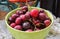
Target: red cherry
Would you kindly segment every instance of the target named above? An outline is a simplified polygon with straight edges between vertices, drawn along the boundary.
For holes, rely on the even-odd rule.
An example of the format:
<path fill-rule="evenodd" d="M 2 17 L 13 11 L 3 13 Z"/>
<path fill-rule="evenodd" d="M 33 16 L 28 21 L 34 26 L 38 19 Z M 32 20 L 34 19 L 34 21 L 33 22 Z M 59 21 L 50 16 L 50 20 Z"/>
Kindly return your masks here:
<path fill-rule="evenodd" d="M 24 13 L 23 12 L 22 10 L 18 10 L 17 9 L 16 14 L 20 15 Z"/>
<path fill-rule="evenodd" d="M 44 23 L 46 26 L 49 26 L 51 22 L 50 20 L 45 20 Z"/>
<path fill-rule="evenodd" d="M 9 17 L 8 21 L 12 22 L 16 21 L 11 17 Z"/>
<path fill-rule="evenodd" d="M 30 19 L 30 12 L 26 12 L 25 16 L 26 16 L 27 19 Z"/>
<path fill-rule="evenodd" d="M 24 15 L 20 15 L 20 17 L 24 22 L 26 20 L 26 16 Z"/>
<path fill-rule="evenodd" d="M 39 13 L 44 13 L 45 12 L 42 8 Z"/>
<path fill-rule="evenodd" d="M 44 13 L 40 13 L 39 15 L 39 19 L 44 20 L 46 19 L 46 14 Z"/>
<path fill-rule="evenodd" d="M 11 23 L 10 25 L 13 29 L 16 25 L 15 23 Z"/>
<path fill-rule="evenodd" d="M 32 9 L 30 15 L 35 18 L 38 17 L 39 11 L 38 9 Z"/>
<path fill-rule="evenodd" d="M 28 30 L 25 31 L 27 32 L 32 32 L 32 29 L 28 29 Z"/>
<path fill-rule="evenodd" d="M 21 18 L 19 16 L 17 19 L 16 17 L 15 23 L 17 24 L 21 24 Z"/>
<path fill-rule="evenodd" d="M 15 19 L 20 15 L 14 14 L 13 14 L 12 17 L 14 19 Z"/>
<path fill-rule="evenodd" d="M 21 25 L 16 25 L 14 28 L 14 29 L 21 30 L 22 29 Z"/>

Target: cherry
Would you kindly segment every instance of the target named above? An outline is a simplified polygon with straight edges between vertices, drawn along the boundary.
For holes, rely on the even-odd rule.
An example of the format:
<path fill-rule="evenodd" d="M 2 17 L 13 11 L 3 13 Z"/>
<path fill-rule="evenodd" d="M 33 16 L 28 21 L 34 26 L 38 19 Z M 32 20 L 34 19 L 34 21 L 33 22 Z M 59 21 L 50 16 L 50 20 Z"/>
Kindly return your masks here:
<path fill-rule="evenodd" d="M 39 19 L 44 20 L 46 19 L 46 14 L 44 13 L 40 13 L 39 15 Z"/>
<path fill-rule="evenodd" d="M 20 15 L 24 13 L 23 12 L 22 10 L 18 10 L 17 9 L 16 14 Z"/>
<path fill-rule="evenodd" d="M 18 17 L 17 19 L 16 17 L 15 23 L 17 24 L 21 24 L 21 20 L 22 21 L 20 17 Z"/>
<path fill-rule="evenodd" d="M 16 21 L 11 17 L 9 17 L 8 21 L 12 22 Z"/>
<path fill-rule="evenodd" d="M 28 6 L 24 6 L 23 5 L 22 10 L 28 10 Z"/>
<path fill-rule="evenodd" d="M 51 22 L 50 20 L 45 20 L 44 23 L 46 26 L 49 26 Z"/>
<path fill-rule="evenodd" d="M 24 15 L 20 15 L 20 19 L 21 17 L 22 21 L 25 21 L 26 20 L 26 16 Z"/>
<path fill-rule="evenodd" d="M 27 32 L 32 32 L 32 29 L 28 29 L 28 30 L 25 31 Z"/>
<path fill-rule="evenodd" d="M 23 25 L 24 30 L 25 29 L 29 29 L 31 27 L 29 22 L 24 22 Z"/>
<path fill-rule="evenodd" d="M 38 20 L 33 20 L 33 22 L 36 26 L 40 26 L 40 21 Z"/>
<path fill-rule="evenodd" d="M 32 9 L 30 15 L 34 18 L 38 17 L 39 11 L 38 9 Z"/>
<path fill-rule="evenodd" d="M 14 19 L 15 19 L 20 15 L 15 14 L 14 13 L 11 17 Z"/>
<path fill-rule="evenodd" d="M 22 26 L 20 25 L 16 25 L 14 28 L 14 29 L 21 30 L 22 28 Z"/>
<path fill-rule="evenodd" d="M 26 16 L 27 19 L 30 19 L 30 12 L 26 12 L 25 16 Z"/>
<path fill-rule="evenodd" d="M 39 13 L 44 13 L 45 12 L 42 8 Z"/>
<path fill-rule="evenodd" d="M 13 29 L 16 25 L 15 23 L 11 23 L 10 25 Z"/>

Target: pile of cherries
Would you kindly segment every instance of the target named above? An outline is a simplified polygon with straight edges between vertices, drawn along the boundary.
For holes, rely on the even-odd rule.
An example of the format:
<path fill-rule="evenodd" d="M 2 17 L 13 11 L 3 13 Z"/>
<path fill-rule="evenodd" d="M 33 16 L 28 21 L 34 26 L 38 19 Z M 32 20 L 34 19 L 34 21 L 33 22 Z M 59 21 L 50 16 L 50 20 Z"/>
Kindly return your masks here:
<path fill-rule="evenodd" d="M 26 6 L 23 7 L 19 10 L 16 11 L 14 15 L 13 13 L 9 18 L 8 21 L 10 26 L 15 29 L 23 31 L 30 32 L 39 30 L 43 29 L 47 27 L 51 24 L 51 19 L 47 16 L 46 12 L 42 9 L 38 10 L 39 9 L 35 8 L 30 11 L 28 11 L 28 7 Z"/>

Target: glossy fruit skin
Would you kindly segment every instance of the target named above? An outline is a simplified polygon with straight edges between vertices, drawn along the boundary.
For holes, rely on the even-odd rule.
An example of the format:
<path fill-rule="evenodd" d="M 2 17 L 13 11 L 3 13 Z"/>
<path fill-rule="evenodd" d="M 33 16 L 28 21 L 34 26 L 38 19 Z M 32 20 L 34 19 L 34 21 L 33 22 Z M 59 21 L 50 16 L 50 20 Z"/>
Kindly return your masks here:
<path fill-rule="evenodd" d="M 14 28 L 14 29 L 21 30 L 22 28 L 22 26 L 20 25 L 16 25 Z"/>
<path fill-rule="evenodd" d="M 46 12 L 42 9 L 38 12 L 40 13 L 44 13 Z"/>
<path fill-rule="evenodd" d="M 22 9 L 22 10 L 25 14 L 28 10 L 28 6 L 23 6 Z"/>
<path fill-rule="evenodd" d="M 28 29 L 28 30 L 25 31 L 27 32 L 32 32 L 32 29 Z"/>
<path fill-rule="evenodd" d="M 13 18 L 11 19 L 15 19 L 20 15 L 14 14 L 11 16 Z"/>
<path fill-rule="evenodd" d="M 26 19 L 30 19 L 30 12 L 26 12 L 25 17 L 26 15 Z"/>
<path fill-rule="evenodd" d="M 46 26 L 46 27 L 50 25 L 51 21 L 49 20 L 45 20 L 44 23 Z"/>
<path fill-rule="evenodd" d="M 10 25 L 13 29 L 16 25 L 15 23 L 11 23 Z"/>
<path fill-rule="evenodd" d="M 14 20 L 12 17 L 9 17 L 8 21 L 13 22 L 14 22 L 15 18 Z"/>
<path fill-rule="evenodd" d="M 22 10 L 28 10 L 28 6 L 24 6 L 23 5 Z"/>
<path fill-rule="evenodd" d="M 23 25 L 24 30 L 25 29 L 29 29 L 31 27 L 29 22 L 24 22 Z"/>
<path fill-rule="evenodd" d="M 44 13 L 40 13 L 39 15 L 39 19 L 44 20 L 46 19 L 46 14 Z"/>
<path fill-rule="evenodd" d="M 32 9 L 30 15 L 34 18 L 38 17 L 39 11 L 38 9 Z"/>
<path fill-rule="evenodd" d="M 17 14 L 19 15 L 24 14 L 22 10 L 17 10 L 16 13 Z"/>
<path fill-rule="evenodd" d="M 21 20 L 22 21 L 20 17 L 18 17 L 17 19 L 16 17 L 15 23 L 17 24 L 21 24 Z"/>
<path fill-rule="evenodd" d="M 24 15 L 20 15 L 20 19 L 21 17 L 22 21 L 25 21 L 26 20 L 26 16 Z"/>

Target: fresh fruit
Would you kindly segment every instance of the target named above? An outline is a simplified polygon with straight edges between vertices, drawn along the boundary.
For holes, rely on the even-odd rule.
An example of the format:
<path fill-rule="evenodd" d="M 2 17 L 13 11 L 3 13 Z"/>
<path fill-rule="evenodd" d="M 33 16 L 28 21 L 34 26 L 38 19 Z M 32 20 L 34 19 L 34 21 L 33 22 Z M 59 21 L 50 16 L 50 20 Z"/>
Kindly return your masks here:
<path fill-rule="evenodd" d="M 10 25 L 13 29 L 16 25 L 15 23 L 11 23 Z"/>
<path fill-rule="evenodd" d="M 17 24 L 21 24 L 22 19 L 19 17 L 17 19 L 16 17 L 15 23 Z"/>
<path fill-rule="evenodd" d="M 26 12 L 25 17 L 26 15 L 26 19 L 30 19 L 30 12 Z"/>
<path fill-rule="evenodd" d="M 15 14 L 14 13 L 11 17 L 14 19 L 15 19 L 20 15 Z"/>
<path fill-rule="evenodd" d="M 39 13 L 44 13 L 44 10 L 42 8 Z"/>
<path fill-rule="evenodd" d="M 19 15 L 24 14 L 22 10 L 17 10 L 16 13 L 17 14 Z"/>
<path fill-rule="evenodd" d="M 29 22 L 24 22 L 23 25 L 24 30 L 25 29 L 29 29 L 31 26 Z"/>
<path fill-rule="evenodd" d="M 44 13 L 40 13 L 39 15 L 39 19 L 44 20 L 46 19 L 46 14 Z"/>
<path fill-rule="evenodd" d="M 40 26 L 40 21 L 38 20 L 33 20 L 33 22 L 36 26 Z"/>
<path fill-rule="evenodd" d="M 45 20 L 44 23 L 46 26 L 49 26 L 51 22 L 50 20 Z"/>
<path fill-rule="evenodd" d="M 14 19 L 11 17 L 9 17 L 8 21 L 13 22 L 14 22 Z"/>
<path fill-rule="evenodd" d="M 28 29 L 28 30 L 25 31 L 27 32 L 32 32 L 32 29 Z"/>
<path fill-rule="evenodd" d="M 17 29 L 18 30 L 29 32 L 36 31 L 43 29 L 47 27 L 51 24 L 51 20 L 43 9 L 37 10 L 39 9 L 35 8 L 30 11 L 28 11 L 28 7 L 26 6 L 22 7 L 19 11 L 18 9 L 15 14 L 12 14 L 12 16 L 10 16 L 8 20 L 8 24 L 13 28 Z"/>
<path fill-rule="evenodd" d="M 28 10 L 28 6 L 24 6 L 23 5 L 22 10 Z"/>
<path fill-rule="evenodd" d="M 21 17 L 22 21 L 25 21 L 26 20 L 26 16 L 24 15 L 20 15 L 20 19 Z"/>
<path fill-rule="evenodd" d="M 21 30 L 22 28 L 22 26 L 20 25 L 16 25 L 14 28 L 14 29 Z"/>
<path fill-rule="evenodd" d="M 34 18 L 38 17 L 39 11 L 38 9 L 32 9 L 30 15 Z"/>

